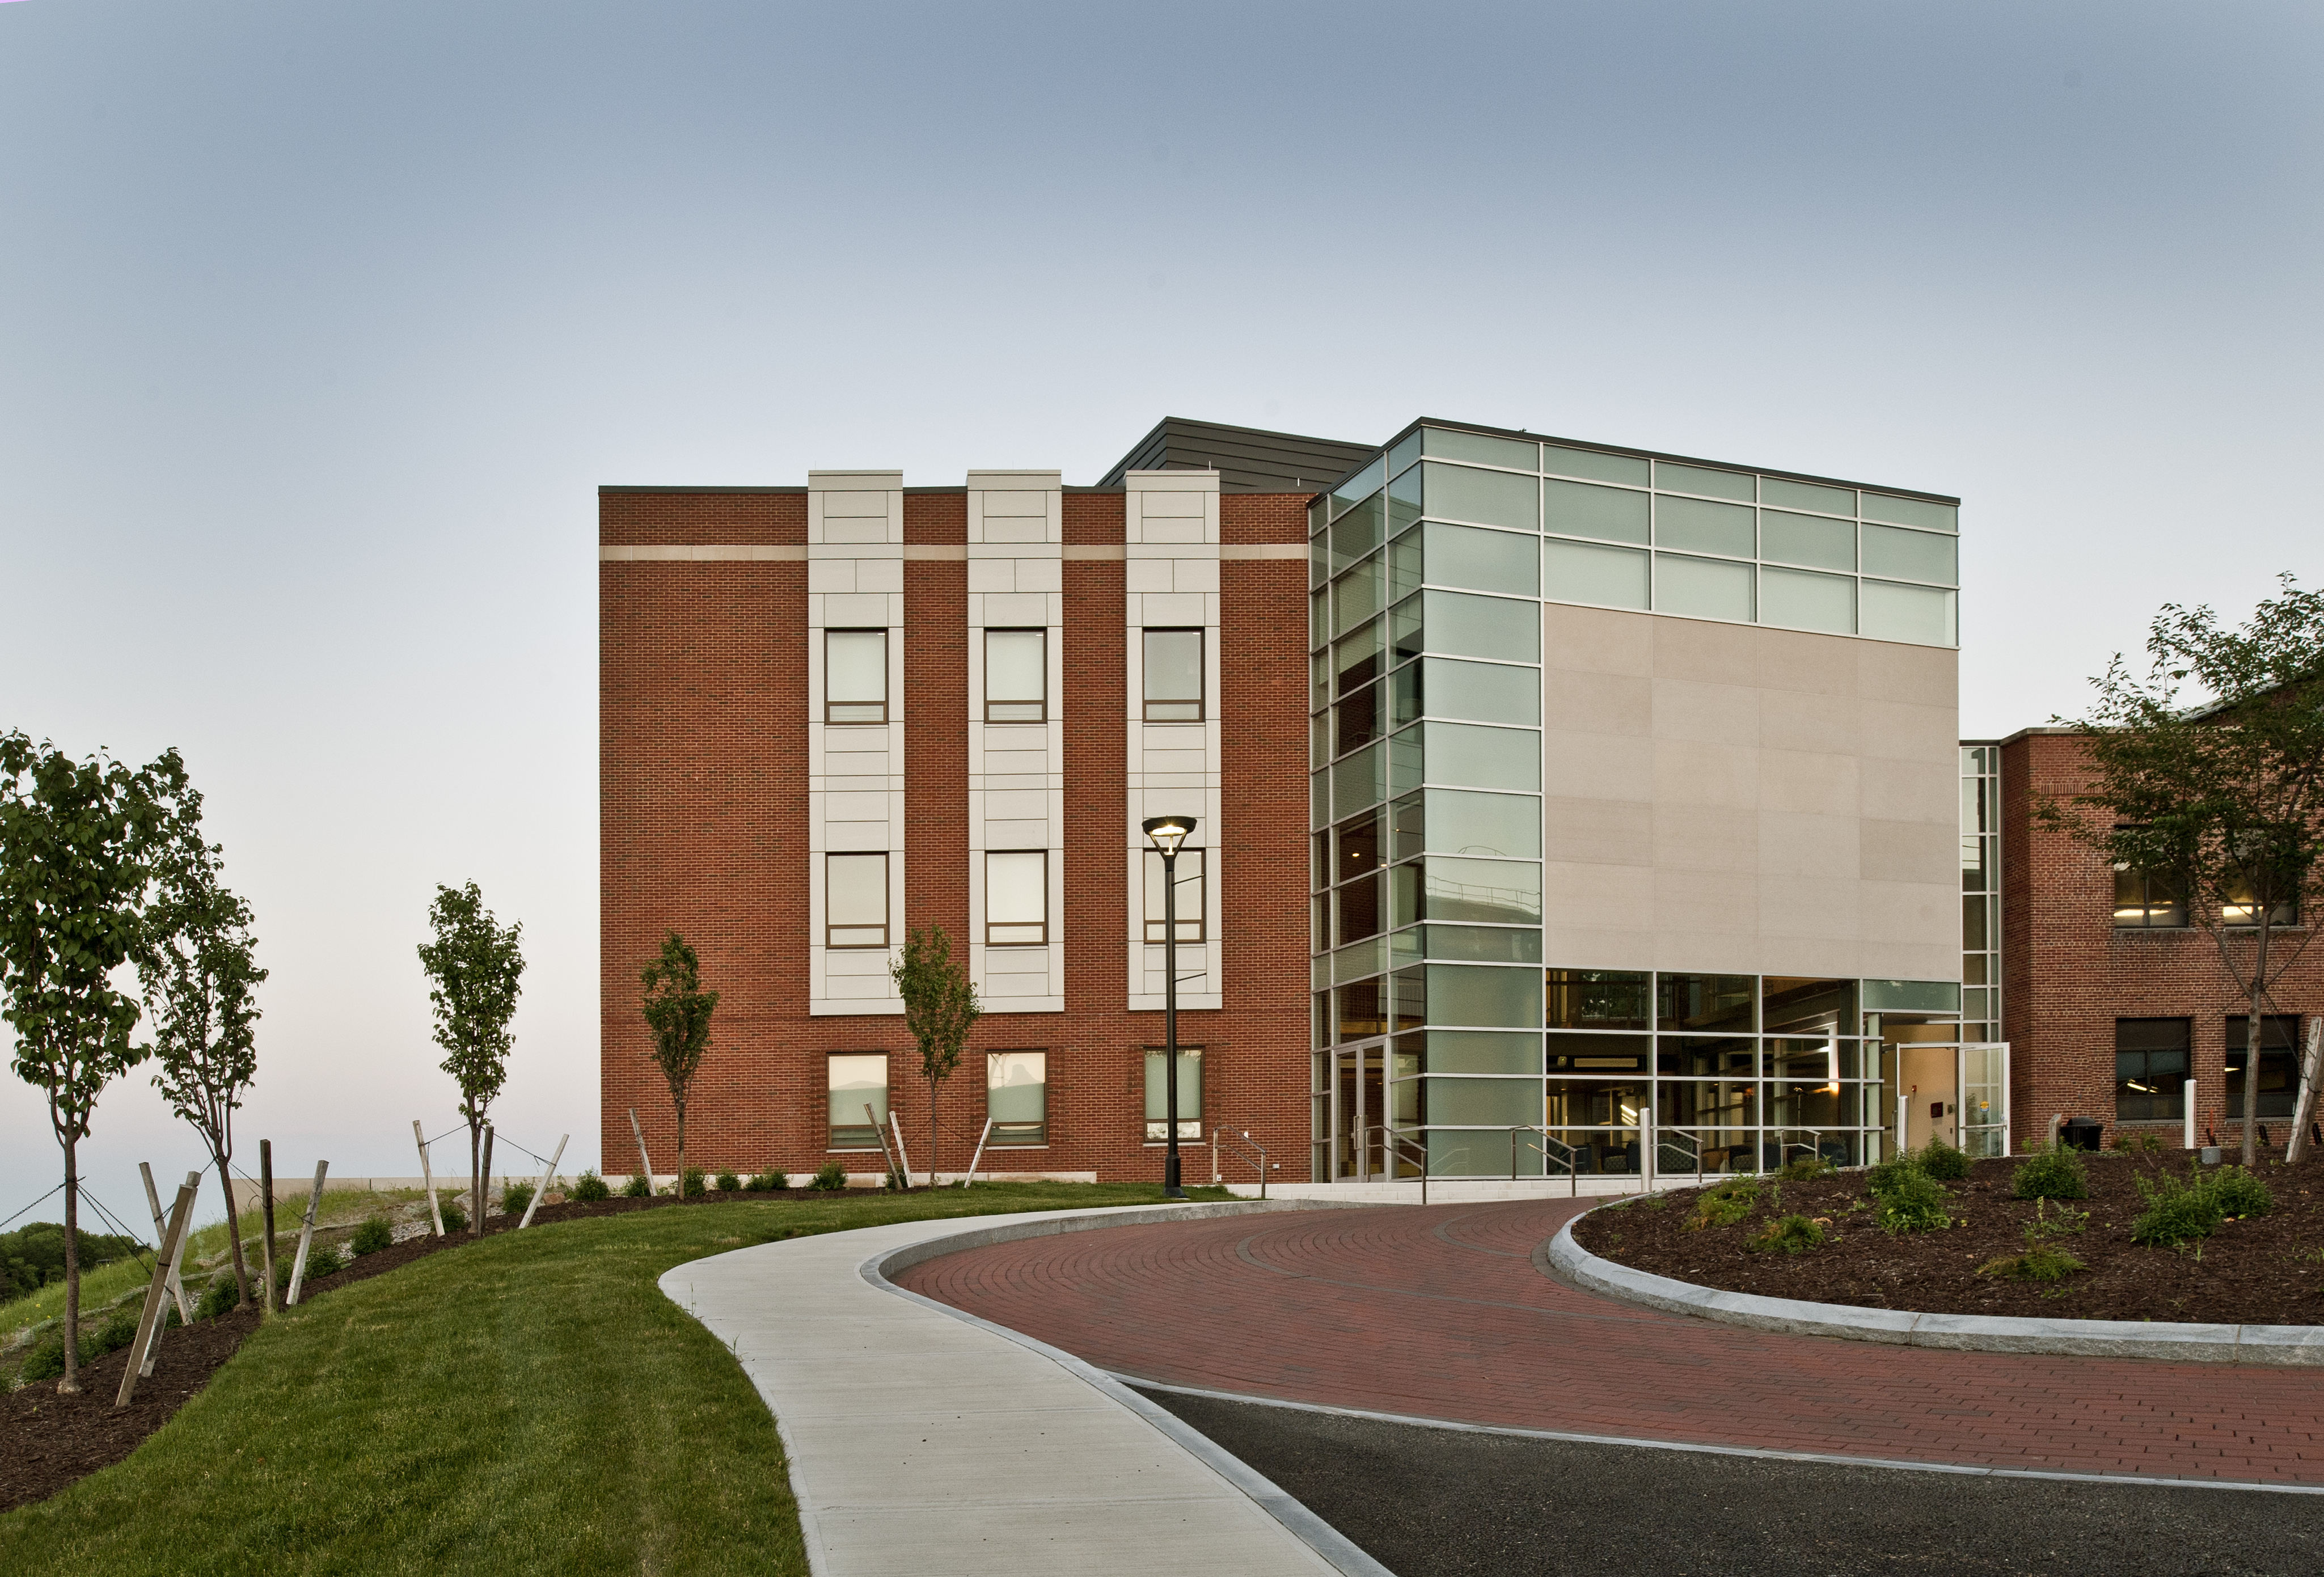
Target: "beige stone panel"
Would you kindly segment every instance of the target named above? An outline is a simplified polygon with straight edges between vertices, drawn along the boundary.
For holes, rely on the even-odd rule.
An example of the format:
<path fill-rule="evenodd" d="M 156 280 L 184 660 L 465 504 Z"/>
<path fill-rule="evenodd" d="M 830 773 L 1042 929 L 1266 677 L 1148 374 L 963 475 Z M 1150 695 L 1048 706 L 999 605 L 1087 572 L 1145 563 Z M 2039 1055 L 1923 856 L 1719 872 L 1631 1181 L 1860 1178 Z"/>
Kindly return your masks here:
<path fill-rule="evenodd" d="M 1961 899 L 1957 888 L 1920 883 L 1866 881 L 1859 884 L 1859 933 L 1865 941 L 1928 946 L 1936 959 L 1935 972 L 1914 978 L 1958 979 Z"/>
<path fill-rule="evenodd" d="M 1712 805 L 1754 809 L 1758 805 L 1761 752 L 1745 747 L 1657 739 L 1654 743 L 1654 798 L 1657 806 L 1685 805 Z"/>
<path fill-rule="evenodd" d="M 1765 876 L 1810 877 L 1853 883 L 1860 872 L 1859 823 L 1852 816 L 1765 810 L 1757 814 L 1757 870 Z"/>
<path fill-rule="evenodd" d="M 1641 802 L 1607 799 L 1550 799 L 1545 802 L 1545 853 L 1551 861 L 1647 867 L 1655 862 L 1653 807 Z"/>
<path fill-rule="evenodd" d="M 1868 641 L 1852 641 L 1858 665 L 1858 692 L 1866 697 L 1958 710 L 1958 653 L 1952 650 Z"/>
<path fill-rule="evenodd" d="M 1760 869 L 1759 814 L 1752 809 L 1713 806 L 1676 806 L 1663 803 L 1653 807 L 1653 861 L 1658 871 L 1689 871 L 1748 875 Z"/>
<path fill-rule="evenodd" d="M 1711 683 L 1756 685 L 1759 632 L 1754 627 L 1659 616 L 1655 619 L 1655 675 L 1660 678 L 1691 679 Z"/>
<path fill-rule="evenodd" d="M 1860 763 L 1855 756 L 1769 750 L 1759 752 L 1758 801 L 1764 809 L 1833 816 L 1854 816 L 1858 810 L 1860 788 Z"/>
<path fill-rule="evenodd" d="M 1859 704 L 1853 696 L 1821 695 L 1804 691 L 1764 688 L 1756 692 L 1759 707 L 1759 742 L 1765 748 L 1826 754 L 1854 755 L 1859 749 Z"/>
<path fill-rule="evenodd" d="M 1772 947 L 1777 939 L 1814 939 L 1852 952 L 1858 940 L 1859 896 L 1863 884 L 1849 878 L 1804 875 L 1765 875 L 1759 882 L 1759 927 L 1762 938 Z"/>
<path fill-rule="evenodd" d="M 1763 628 L 1759 632 L 1757 684 L 1763 689 L 1803 692 L 1830 696 L 1848 696 L 1858 694 L 1858 662 L 1854 649 L 1859 642 L 1845 637 Z"/>
<path fill-rule="evenodd" d="M 1548 604 L 1544 605 L 1545 653 L 1552 665 L 1578 671 L 1650 677 L 1655 671 L 1655 627 L 1658 622 L 1653 614 Z"/>
<path fill-rule="evenodd" d="M 1766 935 L 1760 939 L 1757 966 L 1751 972 L 1767 975 L 1797 978 L 1853 979 L 1864 973 L 1860 964 L 1863 950 L 1859 939 Z"/>
<path fill-rule="evenodd" d="M 1859 945 L 1858 968 L 1852 972 L 1867 979 L 1947 980 L 1957 978 L 1960 964 L 1959 952 L 1913 945 L 1867 940 Z"/>
<path fill-rule="evenodd" d="M 1759 919 L 1758 904 L 1759 879 L 1754 874 L 1659 867 L 1653 872 L 1655 929 L 1666 934 L 1756 936 Z"/>
<path fill-rule="evenodd" d="M 1635 867 L 1553 861 L 1545 865 L 1544 874 L 1545 922 L 1552 930 L 1572 933 L 1606 932 L 1637 936 L 1651 931 L 1655 919 L 1654 887 L 1650 873 Z"/>
<path fill-rule="evenodd" d="M 1665 971 L 1717 973 L 1757 973 L 1759 945 L 1756 936 L 1709 932 L 1692 932 L 1662 928 L 1654 936 L 1652 967 Z"/>
<path fill-rule="evenodd" d="M 1941 885 L 1958 881 L 1960 845 L 1958 832 L 1952 825 L 1865 819 L 1858 823 L 1860 873 L 1865 880 Z"/>
<path fill-rule="evenodd" d="M 1760 744 L 1759 691 L 1748 686 L 1658 678 L 1652 686 L 1652 730 L 1656 738 L 1749 746 Z"/>
<path fill-rule="evenodd" d="M 1859 768 L 1861 779 L 1860 813 L 1866 819 L 1900 821 L 1958 826 L 1959 776 L 1949 763 L 1925 763 L 1870 758 L 1862 760 Z"/>
<path fill-rule="evenodd" d="M 1553 798 L 1581 799 L 1618 799 L 1648 804 L 1655 798 L 1656 748 L 1652 740 L 1550 730 L 1545 735 L 1545 791 Z"/>
<path fill-rule="evenodd" d="M 1861 702 L 1861 753 L 1870 757 L 1939 764 L 1957 772 L 1959 715 L 1954 708 L 1874 699 Z"/>
<path fill-rule="evenodd" d="M 1574 969 L 1641 970 L 1652 967 L 1654 939 L 1651 931 L 1644 928 L 1629 931 L 1577 928 L 1562 930 L 1553 927 L 1545 933 L 1545 957 L 1550 966 Z"/>
<path fill-rule="evenodd" d="M 1552 668 L 1544 672 L 1545 722 L 1553 728 L 1584 733 L 1643 736 L 1655 731 L 1655 685 L 1651 680 L 1637 677 L 1582 672 Z"/>

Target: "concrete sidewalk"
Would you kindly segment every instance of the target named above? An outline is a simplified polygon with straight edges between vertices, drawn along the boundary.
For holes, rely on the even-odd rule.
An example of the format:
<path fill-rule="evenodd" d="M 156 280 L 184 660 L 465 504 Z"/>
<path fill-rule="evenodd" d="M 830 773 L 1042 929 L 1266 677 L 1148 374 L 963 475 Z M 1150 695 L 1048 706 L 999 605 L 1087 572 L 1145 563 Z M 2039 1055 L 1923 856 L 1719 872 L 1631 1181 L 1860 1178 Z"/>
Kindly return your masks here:
<path fill-rule="evenodd" d="M 773 1413 L 785 1444 L 809 1559 L 816 1577 L 927 1577 L 927 1573 L 1205 1573 L 1205 1577 L 1388 1577 L 1384 1569 L 1252 1471 L 1161 1409 L 1067 1355 L 888 1286 L 874 1268 L 882 1259 L 918 1260 L 912 1248 L 968 1234 L 987 1242 L 1031 1232 L 1281 1210 L 1283 1206 L 1239 1204 L 1042 1213 L 912 1222 L 793 1239 L 690 1262 L 664 1274 L 659 1287 L 730 1347 Z"/>

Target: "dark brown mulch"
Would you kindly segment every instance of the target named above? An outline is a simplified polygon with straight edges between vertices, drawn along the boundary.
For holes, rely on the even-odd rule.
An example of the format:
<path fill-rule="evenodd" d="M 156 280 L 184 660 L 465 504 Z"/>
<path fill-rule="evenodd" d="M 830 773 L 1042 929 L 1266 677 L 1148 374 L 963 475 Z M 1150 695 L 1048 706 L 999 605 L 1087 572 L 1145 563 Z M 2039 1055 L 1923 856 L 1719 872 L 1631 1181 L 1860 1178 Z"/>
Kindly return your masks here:
<path fill-rule="evenodd" d="M 1639 1270 L 1725 1290 L 1816 1302 L 1941 1313 L 2030 1317 L 2289 1324 L 2324 1323 L 2324 1158 L 2306 1157 L 2296 1169 L 2263 1160 L 2256 1171 L 2274 1194 L 2274 1208 L 2264 1216 L 2226 1222 L 2196 1250 L 2143 1247 L 2131 1242 L 2130 1224 L 2146 1207 L 2133 1178 L 2137 1171 L 2187 1173 L 2191 1160 L 2184 1151 L 2128 1157 L 2109 1153 L 2085 1157 L 2092 1197 L 2070 1204 L 2090 1213 L 2083 1231 L 2045 1239 L 2089 1266 L 2052 1285 L 1978 1273 L 1990 1260 L 2023 1253 L 2036 1203 L 2012 1197 L 2012 1178 L 2023 1157 L 1977 1162 L 1967 1179 L 1948 1185 L 1950 1230 L 1889 1235 L 1876 1225 L 1863 1171 L 1819 1181 L 1780 1183 L 1781 1204 L 1771 1212 L 1766 1195 L 1741 1225 L 1687 1230 L 1700 1189 L 1674 1192 L 1659 1208 L 1648 1202 L 1591 1213 L 1575 1226 L 1576 1241 L 1591 1252 Z M 1826 1245 L 1794 1254 L 1750 1251 L 1745 1243 L 1763 1231 L 1772 1213 L 1828 1219 Z"/>
<path fill-rule="evenodd" d="M 153 1376 L 140 1380 L 133 1404 L 117 1411 L 114 1406 L 128 1350 L 101 1355 L 78 1371 L 84 1390 L 78 1396 L 60 1396 L 54 1380 L 35 1382 L 0 1396 L 0 1513 L 52 1495 L 82 1477 L 124 1458 L 203 1388 L 259 1324 L 256 1310 L 245 1308 L 164 1332 Z M 442 1240 L 426 1234 L 356 1259 L 343 1270 L 305 1283 L 300 1302 L 475 1240 L 465 1231 Z M 665 1197 L 545 1204 L 534 1213 L 534 1224 L 680 1206 L 678 1199 Z M 710 1203 L 826 1197 L 807 1189 L 710 1196 Z M 488 1218 L 484 1236 L 512 1230 L 515 1222 L 498 1216 Z M 851 1197 L 875 1197 L 876 1191 L 855 1190 Z"/>

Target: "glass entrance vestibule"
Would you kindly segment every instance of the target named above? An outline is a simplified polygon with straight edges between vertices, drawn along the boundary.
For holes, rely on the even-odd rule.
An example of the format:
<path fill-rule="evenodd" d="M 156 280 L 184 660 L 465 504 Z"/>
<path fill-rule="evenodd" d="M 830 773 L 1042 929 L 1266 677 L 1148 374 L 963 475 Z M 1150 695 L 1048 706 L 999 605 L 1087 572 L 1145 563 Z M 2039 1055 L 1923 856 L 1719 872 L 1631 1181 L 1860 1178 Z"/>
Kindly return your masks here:
<path fill-rule="evenodd" d="M 1366 1181 L 1413 1176 L 1648 1179 L 1774 1170 L 1807 1157 L 1855 1167 L 1937 1137 L 1981 1157 L 2006 1153 L 2008 1047 L 1961 1040 L 1955 983 L 1546 969 L 1543 972 L 1544 1030 L 1426 1028 L 1367 1036 L 1318 1050 L 1313 1063 L 1313 1176 L 1319 1181 Z M 1382 1012 L 1372 1027 L 1389 1030 L 1396 1016 Z"/>

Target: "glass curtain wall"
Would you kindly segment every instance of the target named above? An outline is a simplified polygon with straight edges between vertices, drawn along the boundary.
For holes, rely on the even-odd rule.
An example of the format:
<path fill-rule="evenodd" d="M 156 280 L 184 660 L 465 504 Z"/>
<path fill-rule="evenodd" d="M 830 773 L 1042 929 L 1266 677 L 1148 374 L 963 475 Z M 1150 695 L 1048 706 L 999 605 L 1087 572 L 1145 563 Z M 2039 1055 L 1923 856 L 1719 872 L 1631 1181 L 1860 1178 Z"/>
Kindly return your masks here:
<path fill-rule="evenodd" d="M 2002 1000 L 1998 805 L 2000 752 L 1998 744 L 1971 744 L 1960 749 L 1960 840 L 1962 882 L 1962 1039 L 1966 1042 L 1995 1042 L 2002 1038 Z"/>

